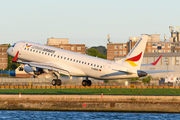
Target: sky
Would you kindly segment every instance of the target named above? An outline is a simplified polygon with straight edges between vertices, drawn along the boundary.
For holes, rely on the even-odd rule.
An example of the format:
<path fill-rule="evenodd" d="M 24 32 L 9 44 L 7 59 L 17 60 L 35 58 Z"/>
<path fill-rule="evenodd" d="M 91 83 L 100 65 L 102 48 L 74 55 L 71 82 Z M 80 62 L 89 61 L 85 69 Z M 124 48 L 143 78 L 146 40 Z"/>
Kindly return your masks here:
<path fill-rule="evenodd" d="M 56 38 L 69 38 L 69 44 L 86 44 L 87 47 L 103 45 L 103 46 L 107 46 L 107 34 L 110 34 L 110 40 L 114 43 L 124 43 L 128 41 L 129 37 L 139 37 L 143 34 L 160 34 L 160 39 L 164 39 L 164 34 L 166 34 L 168 39 L 170 37 L 169 26 L 180 26 L 180 0 L 0 0 L 0 44 L 12 44 L 18 41 L 25 40 L 43 44 L 47 44 L 47 38 L 53 37 Z"/>

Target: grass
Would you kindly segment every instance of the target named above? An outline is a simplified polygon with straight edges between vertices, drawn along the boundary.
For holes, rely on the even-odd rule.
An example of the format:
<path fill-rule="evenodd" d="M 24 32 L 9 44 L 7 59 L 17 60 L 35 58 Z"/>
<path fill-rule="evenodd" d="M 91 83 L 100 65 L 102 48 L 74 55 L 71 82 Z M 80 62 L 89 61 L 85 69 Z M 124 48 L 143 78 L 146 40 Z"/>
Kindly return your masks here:
<path fill-rule="evenodd" d="M 113 88 L 109 89 L 110 88 L 92 89 L 79 89 L 73 88 L 75 89 L 0 89 L 0 94 L 17 94 L 21 93 L 22 94 L 57 94 L 66 95 L 70 94 L 85 95 L 101 95 L 103 93 L 105 95 L 180 95 L 179 89 L 118 89 Z"/>

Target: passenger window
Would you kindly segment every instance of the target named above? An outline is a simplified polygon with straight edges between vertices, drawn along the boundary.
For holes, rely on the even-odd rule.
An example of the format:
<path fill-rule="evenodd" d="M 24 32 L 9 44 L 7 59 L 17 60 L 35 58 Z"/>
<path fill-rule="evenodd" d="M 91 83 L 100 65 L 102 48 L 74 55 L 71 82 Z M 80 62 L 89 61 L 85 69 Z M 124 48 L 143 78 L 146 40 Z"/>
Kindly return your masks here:
<path fill-rule="evenodd" d="M 72 61 L 75 62 L 75 59 Z"/>
<path fill-rule="evenodd" d="M 79 60 L 75 61 L 78 62 L 78 61 Z"/>
<path fill-rule="evenodd" d="M 84 63 L 82 60 L 82 65 Z"/>
<path fill-rule="evenodd" d="M 53 56 L 53 54 L 50 55 Z"/>
<path fill-rule="evenodd" d="M 32 51 L 35 52 L 35 50 Z"/>
<path fill-rule="evenodd" d="M 99 67 L 99 65 L 96 66 Z"/>
<path fill-rule="evenodd" d="M 38 50 L 35 52 L 38 53 Z"/>
<path fill-rule="evenodd" d="M 58 57 L 59 59 L 59 56 Z"/>
<path fill-rule="evenodd" d="M 66 57 L 63 58 L 66 59 Z"/>
<path fill-rule="evenodd" d="M 89 66 L 89 63 L 88 64 Z"/>
<path fill-rule="evenodd" d="M 69 58 L 66 59 L 69 60 Z"/>
<path fill-rule="evenodd" d="M 29 50 L 32 51 L 32 50 L 33 49 Z"/>
<path fill-rule="evenodd" d="M 87 62 L 83 63 L 86 64 L 86 63 Z"/>
<path fill-rule="evenodd" d="M 63 57 L 64 56 L 61 56 L 61 60 Z"/>
<path fill-rule="evenodd" d="M 102 66 L 99 67 L 102 68 Z"/>
<path fill-rule="evenodd" d="M 41 51 L 38 52 L 41 53 Z"/>
<path fill-rule="evenodd" d="M 72 59 L 69 60 L 72 61 Z"/>
<path fill-rule="evenodd" d="M 50 54 L 51 53 L 48 53 L 48 57 Z"/>
<path fill-rule="evenodd" d="M 47 54 L 46 52 L 45 55 Z"/>
<path fill-rule="evenodd" d="M 29 49 L 30 48 L 26 49 L 29 50 Z"/>
<path fill-rule="evenodd" d="M 81 61 L 78 62 L 81 63 Z"/>
<path fill-rule="evenodd" d="M 96 64 L 94 64 L 94 67 L 96 67 Z"/>
<path fill-rule="evenodd" d="M 23 49 L 26 50 L 26 49 L 27 48 Z"/>
<path fill-rule="evenodd" d="M 44 54 L 44 52 L 41 53 Z"/>
<path fill-rule="evenodd" d="M 93 66 L 93 64 L 90 65 Z"/>
<path fill-rule="evenodd" d="M 56 55 L 53 56 L 56 57 Z"/>

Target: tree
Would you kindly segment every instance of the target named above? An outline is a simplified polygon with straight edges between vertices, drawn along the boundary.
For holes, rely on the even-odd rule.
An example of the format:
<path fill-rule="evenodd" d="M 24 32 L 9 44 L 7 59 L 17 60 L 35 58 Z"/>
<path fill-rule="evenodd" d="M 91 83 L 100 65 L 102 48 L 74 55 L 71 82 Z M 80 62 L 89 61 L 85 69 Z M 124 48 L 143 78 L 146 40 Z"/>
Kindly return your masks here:
<path fill-rule="evenodd" d="M 98 50 L 98 52 L 99 52 L 103 55 L 107 55 L 107 51 L 106 47 L 102 46 L 94 46 L 90 48 L 94 48 Z"/>
<path fill-rule="evenodd" d="M 98 50 L 94 48 L 91 48 L 87 50 L 87 55 L 93 56 L 105 59 L 107 59 L 107 56 L 106 55 L 102 55 L 102 54 L 98 52 Z"/>
<path fill-rule="evenodd" d="M 152 76 L 146 76 L 148 77 L 144 77 L 142 80 L 142 81 L 144 84 L 144 85 L 148 83 L 150 83 L 150 82 L 152 78 Z"/>

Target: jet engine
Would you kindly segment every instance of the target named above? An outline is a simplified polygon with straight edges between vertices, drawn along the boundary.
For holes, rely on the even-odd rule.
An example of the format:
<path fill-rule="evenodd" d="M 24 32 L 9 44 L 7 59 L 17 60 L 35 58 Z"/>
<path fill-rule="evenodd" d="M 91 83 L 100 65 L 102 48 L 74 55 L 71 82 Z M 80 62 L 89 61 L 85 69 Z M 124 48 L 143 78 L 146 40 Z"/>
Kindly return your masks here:
<path fill-rule="evenodd" d="M 32 75 L 37 78 L 50 78 L 54 77 L 54 76 L 53 72 L 48 70 L 44 70 L 41 68 L 35 68 L 35 70 L 32 69 L 29 65 L 25 65 L 24 67 L 24 71 L 29 74 Z"/>

